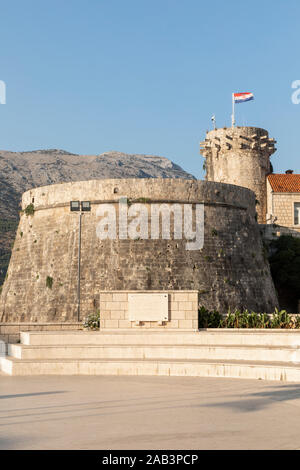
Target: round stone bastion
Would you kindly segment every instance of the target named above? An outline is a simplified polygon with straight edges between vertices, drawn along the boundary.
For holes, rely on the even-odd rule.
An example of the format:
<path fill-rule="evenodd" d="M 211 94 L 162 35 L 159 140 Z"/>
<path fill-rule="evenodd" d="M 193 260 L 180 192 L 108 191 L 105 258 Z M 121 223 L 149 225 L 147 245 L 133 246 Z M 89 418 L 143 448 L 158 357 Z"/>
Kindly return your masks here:
<path fill-rule="evenodd" d="M 196 290 L 199 294 L 199 305 L 225 313 L 230 309 L 245 308 L 261 312 L 271 312 L 278 304 L 256 219 L 255 196 L 251 190 L 237 186 L 222 183 L 179 179 L 109 179 L 59 184 L 33 189 L 24 193 L 22 200 L 22 211 L 7 275 L 0 299 L 0 322 L 52 322 L 73 321 L 77 319 L 79 297 L 81 319 L 99 308 L 100 291 L 151 291 Z M 90 211 L 70 211 L 70 201 L 90 202 Z"/>

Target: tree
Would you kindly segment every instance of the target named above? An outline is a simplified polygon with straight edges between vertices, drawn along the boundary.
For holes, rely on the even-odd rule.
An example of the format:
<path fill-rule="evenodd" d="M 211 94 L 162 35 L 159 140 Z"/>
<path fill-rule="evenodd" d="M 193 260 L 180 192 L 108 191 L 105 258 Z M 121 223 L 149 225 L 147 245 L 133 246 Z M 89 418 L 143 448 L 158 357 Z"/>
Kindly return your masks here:
<path fill-rule="evenodd" d="M 270 257 L 269 262 L 270 260 L 271 271 L 274 283 L 277 290 L 281 307 L 296 313 L 298 310 L 298 302 L 300 298 L 300 238 L 294 237 L 290 235 L 282 235 L 276 240 L 272 241 L 270 247 L 272 255 Z"/>

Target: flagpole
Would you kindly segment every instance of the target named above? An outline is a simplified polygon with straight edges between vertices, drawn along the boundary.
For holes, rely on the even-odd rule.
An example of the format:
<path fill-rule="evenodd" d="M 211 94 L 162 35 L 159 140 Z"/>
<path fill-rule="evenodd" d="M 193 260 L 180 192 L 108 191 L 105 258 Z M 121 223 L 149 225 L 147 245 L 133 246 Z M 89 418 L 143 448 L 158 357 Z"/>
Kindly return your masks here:
<path fill-rule="evenodd" d="M 235 125 L 235 106 L 234 93 L 232 93 L 232 127 L 236 126 Z"/>

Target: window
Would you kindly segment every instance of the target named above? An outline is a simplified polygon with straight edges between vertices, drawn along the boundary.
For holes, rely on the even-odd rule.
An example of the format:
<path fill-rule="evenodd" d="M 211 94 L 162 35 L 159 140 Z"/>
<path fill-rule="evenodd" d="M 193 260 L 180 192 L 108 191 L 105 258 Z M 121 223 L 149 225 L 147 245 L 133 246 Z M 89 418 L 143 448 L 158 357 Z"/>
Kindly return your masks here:
<path fill-rule="evenodd" d="M 300 225 L 300 202 L 295 202 L 294 205 L 294 225 Z"/>

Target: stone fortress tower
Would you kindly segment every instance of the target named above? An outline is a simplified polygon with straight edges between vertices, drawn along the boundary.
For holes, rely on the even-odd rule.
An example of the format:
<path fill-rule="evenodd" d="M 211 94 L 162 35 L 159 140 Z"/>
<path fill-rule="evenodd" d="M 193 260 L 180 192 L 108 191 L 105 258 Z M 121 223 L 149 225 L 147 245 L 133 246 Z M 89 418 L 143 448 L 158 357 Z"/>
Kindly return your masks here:
<path fill-rule="evenodd" d="M 267 193 L 266 178 L 268 174 L 272 173 L 270 160 L 270 156 L 276 151 L 275 145 L 276 141 L 272 138 L 269 138 L 268 132 L 264 129 L 253 127 L 232 127 L 230 128 L 220 128 L 207 132 L 205 140 L 200 145 L 201 147 L 200 152 L 206 160 L 205 164 L 207 181 L 212 181 L 232 184 L 248 188 L 255 192 L 257 203 L 256 209 L 258 223 L 266 223 L 267 203 Z"/>
<path fill-rule="evenodd" d="M 268 262 L 265 258 L 258 225 L 255 219 L 255 194 L 247 188 L 218 182 L 177 179 L 108 179 L 59 184 L 33 189 L 23 195 L 21 217 L 6 279 L 0 299 L 0 322 L 59 322 L 74 321 L 77 317 L 78 283 L 78 258 L 81 262 L 80 279 L 80 301 L 82 318 L 100 307 L 100 292 L 117 290 L 142 292 L 149 291 L 189 291 L 197 292 L 199 304 L 226 314 L 228 309 L 247 308 L 256 311 L 272 312 L 278 304 Z M 170 208 L 173 204 L 191 205 L 194 212 L 197 204 L 204 204 L 204 244 L 202 248 L 192 251 L 186 251 L 186 239 L 176 239 L 172 228 L 169 239 L 146 237 L 129 238 L 99 239 L 97 235 L 97 227 L 101 218 L 98 210 L 104 204 L 114 211 L 119 222 L 120 196 L 126 196 L 130 204 L 143 203 L 150 215 L 152 205 L 165 204 Z M 78 213 L 70 212 L 70 201 L 91 201 L 91 211 L 83 215 L 80 233 L 78 225 Z M 221 158 L 215 151 L 216 139 L 209 138 L 206 151 L 213 147 L 209 163 L 212 177 L 214 159 Z M 220 146 L 227 142 L 236 145 L 232 133 L 224 131 L 224 136 L 220 133 Z M 253 174 L 259 164 L 248 162 Z M 228 154 L 228 171 L 235 155 Z M 34 212 L 28 215 L 25 209 L 34 204 Z M 78 257 L 78 245 L 81 239 L 81 258 Z M 215 176 L 221 178 L 217 164 Z M 180 323 L 181 313 L 180 308 L 176 314 Z M 243 159 L 243 154 L 238 152 L 238 159 Z M 246 173 L 243 177 L 243 184 L 247 179 Z M 270 153 L 262 153 L 261 159 Z"/>

